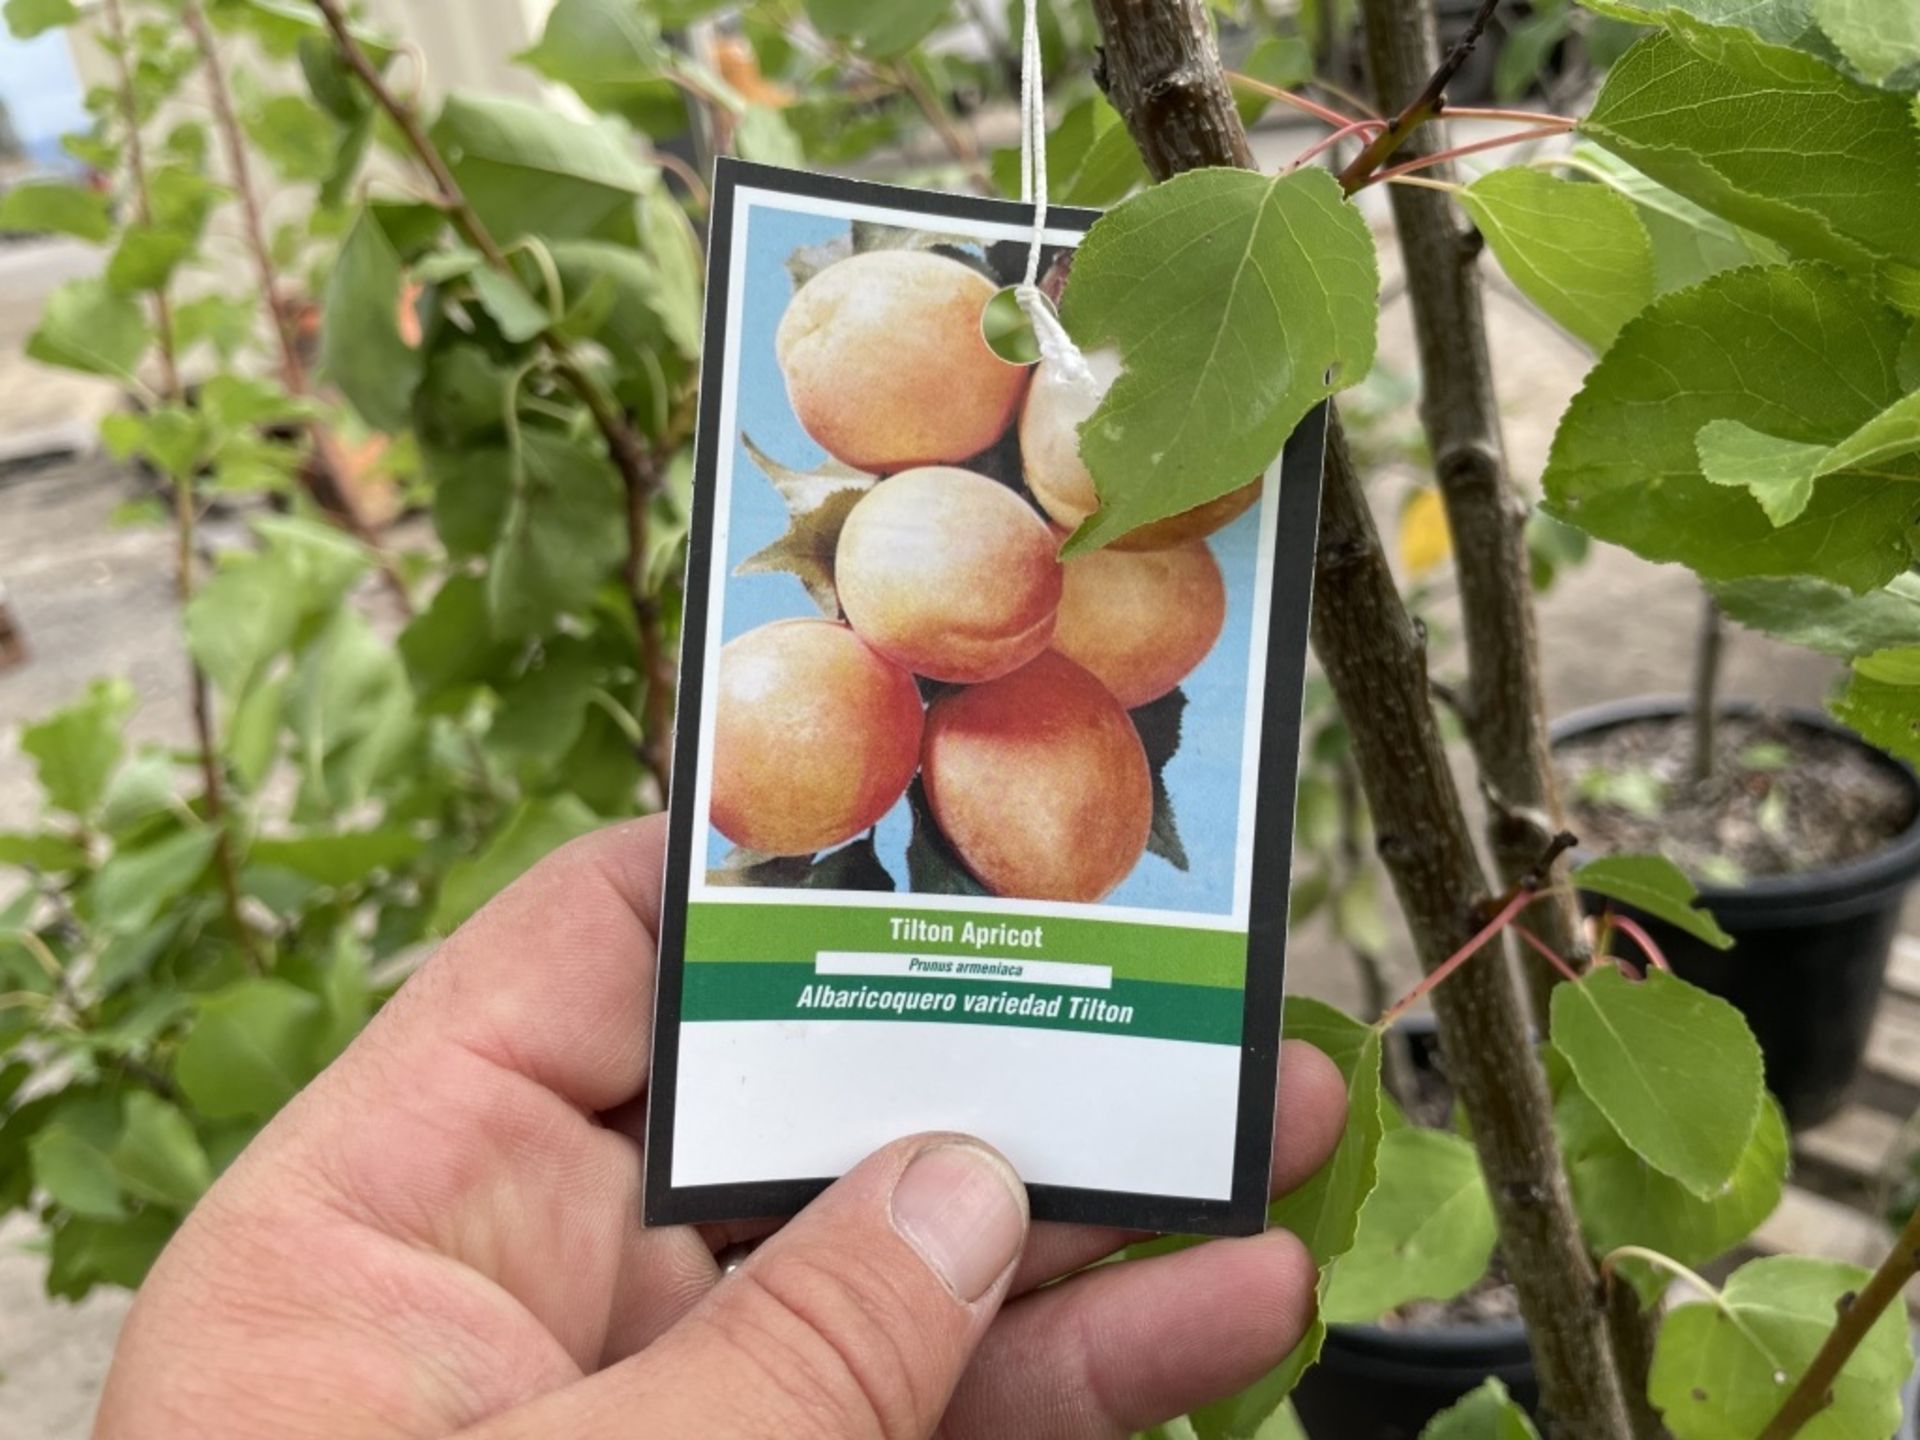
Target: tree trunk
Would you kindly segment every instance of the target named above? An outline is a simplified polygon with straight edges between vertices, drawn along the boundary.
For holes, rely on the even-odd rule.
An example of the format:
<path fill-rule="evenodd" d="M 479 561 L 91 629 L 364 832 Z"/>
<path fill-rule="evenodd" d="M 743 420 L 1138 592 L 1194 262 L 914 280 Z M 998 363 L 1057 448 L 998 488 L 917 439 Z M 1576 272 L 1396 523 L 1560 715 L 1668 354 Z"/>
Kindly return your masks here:
<path fill-rule="evenodd" d="M 1317 556 L 1313 640 L 1348 723 L 1380 845 L 1424 968 L 1433 969 L 1475 930 L 1487 886 L 1430 706 L 1423 644 L 1400 600 L 1337 417 L 1330 429 L 1324 504 Z M 1596 1276 L 1579 1233 L 1553 1132 L 1543 1072 L 1533 1058 L 1520 991 L 1499 950 L 1462 969 L 1434 994 L 1441 1039 L 1472 1130 L 1499 1221 L 1501 1241 L 1528 1322 L 1550 1431 L 1555 1440 L 1623 1440 L 1630 1434 L 1604 1325 Z M 1250 152 L 1220 68 L 1202 0 L 1093 0 L 1103 39 L 1105 85 L 1157 179 L 1196 165 L 1246 165 Z"/>
<path fill-rule="evenodd" d="M 1525 529 L 1529 509 L 1509 483 L 1498 404 L 1494 391 L 1478 267 L 1479 236 L 1463 223 L 1449 194 L 1410 186 L 1389 187 L 1413 315 L 1422 377 L 1421 414 L 1455 549 L 1469 671 L 1459 708 L 1488 798 L 1487 838 L 1503 883 L 1514 885 L 1531 870 L 1564 819 L 1547 737 Z M 1383 113 L 1393 114 L 1420 93 L 1439 61 L 1431 0 L 1361 0 L 1368 66 Z M 1571 958 L 1583 950 L 1578 905 L 1558 863 L 1554 894 L 1527 919 L 1556 954 Z M 1545 1031 L 1547 997 L 1557 977 L 1545 960 L 1525 952 L 1537 1024 Z M 1446 144 L 1444 124 L 1432 122 L 1407 138 L 1395 159 L 1431 154 Z M 1428 172 L 1443 179 L 1448 166 Z"/>

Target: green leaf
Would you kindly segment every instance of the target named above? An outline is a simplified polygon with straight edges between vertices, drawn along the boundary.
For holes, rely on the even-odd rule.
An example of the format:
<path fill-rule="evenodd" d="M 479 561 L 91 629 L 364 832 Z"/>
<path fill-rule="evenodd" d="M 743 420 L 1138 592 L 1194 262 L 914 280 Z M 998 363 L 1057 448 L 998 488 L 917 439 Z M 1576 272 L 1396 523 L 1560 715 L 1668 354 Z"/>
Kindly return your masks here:
<path fill-rule="evenodd" d="M 248 854 L 249 863 L 288 869 L 324 884 L 338 888 L 364 881 L 374 872 L 404 867 L 421 853 L 424 842 L 404 829 L 387 826 L 367 830 L 312 834 L 283 838 L 264 838 L 256 841 Z"/>
<path fill-rule="evenodd" d="M 1513 1401 L 1500 1379 L 1489 1377 L 1480 1387 L 1432 1420 L 1421 1432 L 1421 1440 L 1539 1440 L 1538 1432 L 1520 1405 Z"/>
<path fill-rule="evenodd" d="M 790 856 L 762 857 L 738 850 L 727 856 L 727 863 L 708 871 L 709 885 L 884 892 L 891 892 L 898 888 L 893 876 L 880 861 L 870 834 L 820 856 Z"/>
<path fill-rule="evenodd" d="M 1779 1204 L 1788 1171 L 1788 1136 L 1779 1106 L 1768 1097 L 1734 1172 L 1725 1186 L 1706 1197 L 1695 1195 L 1677 1181 L 1655 1170 L 1628 1146 L 1603 1113 L 1569 1075 L 1558 1087 L 1553 1114 L 1583 1231 L 1592 1250 L 1603 1256 L 1628 1245 L 1651 1249 L 1689 1266 L 1701 1266 L 1722 1256 L 1747 1239 Z M 1664 1293 L 1671 1276 L 1627 1260 L 1621 1268 L 1650 1304 Z"/>
<path fill-rule="evenodd" d="M 52 1235 L 46 1283 L 49 1295 L 75 1301 L 97 1284 L 113 1285 L 131 1291 L 139 1286 L 176 1228 L 175 1216 L 156 1208 L 148 1208 L 126 1219 L 101 1220 L 77 1216 L 63 1221 Z"/>
<path fill-rule="evenodd" d="M 229 358 L 251 339 L 256 308 L 250 300 L 214 295 L 193 300 L 179 306 L 174 313 L 176 343 L 182 355 L 201 343 L 210 344 L 223 360 Z"/>
<path fill-rule="evenodd" d="M 1835 445 L 1901 397 L 1894 370 L 1907 322 L 1863 289 L 1822 265 L 1724 271 L 1696 287 L 1661 297 L 1628 326 L 1594 369 L 1561 421 L 1543 481 L 1552 514 L 1653 560 L 1684 562 L 1711 582 L 1787 573 L 1814 575 L 1863 591 L 1883 585 L 1908 566 L 1906 532 L 1920 494 L 1855 474 L 1835 474 L 1818 486 L 1800 518 L 1777 527 L 1749 492 L 1711 483 L 1702 473 L 1696 438 L 1710 422 L 1732 420 L 1781 439 Z"/>
<path fill-rule="evenodd" d="M 1901 0 L 1811 0 L 1811 11 L 1818 24 L 1856 70 L 1876 84 L 1884 84 L 1898 73 L 1920 64 L 1920 8 Z"/>
<path fill-rule="evenodd" d="M 118 1220 L 126 1214 L 120 1181 L 110 1158 L 120 1132 L 120 1115 L 111 1100 L 100 1096 L 83 1096 L 62 1101 L 27 1143 L 35 1185 L 53 1201 L 78 1215 L 104 1220 Z"/>
<path fill-rule="evenodd" d="M 687 357 L 698 356 L 700 343 L 700 284 L 684 221 L 676 217 L 673 202 L 655 193 L 642 204 L 643 250 L 594 241 L 567 241 L 552 248 L 568 296 L 580 297 L 599 286 L 613 302 L 590 331 L 625 366 L 639 370 L 657 362 L 659 353 L 671 347 Z"/>
<path fill-rule="evenodd" d="M 1703 1199 L 1715 1195 L 1732 1179 L 1753 1135 L 1765 1091 L 1760 1050 L 1741 1015 L 1728 1002 L 1656 968 L 1640 982 L 1631 981 L 1614 965 L 1600 965 L 1579 982 L 1556 987 L 1551 1004 L 1551 1040 L 1579 1084 L 1635 1154 Z"/>
<path fill-rule="evenodd" d="M 1363 378 L 1374 355 L 1378 278 L 1370 232 L 1331 174 L 1309 166 L 1278 178 L 1224 168 L 1189 171 L 1121 203 L 1098 221 L 1079 250 L 1064 297 L 1063 321 L 1083 350 L 1117 345 L 1126 368 L 1081 430 L 1082 450 L 1103 503 L 1064 546 L 1063 554 L 1095 548 L 1145 524 L 1219 497 L 1267 468 L 1303 415 L 1324 397 Z"/>
<path fill-rule="evenodd" d="M 571 120 L 546 107 L 521 101 L 455 92 L 450 96 L 430 133 L 470 202 L 498 241 L 507 244 L 531 233 L 550 239 L 585 236 L 652 184 L 654 172 L 638 160 L 624 135 L 612 126 Z"/>
<path fill-rule="evenodd" d="M 486 584 L 482 577 L 455 573 L 440 587 L 427 607 L 402 631 L 397 645 L 416 689 L 425 696 L 476 684 L 494 676 L 504 662 L 502 648 L 493 641 L 487 609 Z"/>
<path fill-rule="evenodd" d="M 1314 58 L 1311 45 L 1299 35 L 1271 34 L 1262 37 L 1235 68 L 1237 72 L 1275 88 L 1292 89 L 1311 78 L 1314 70 Z M 1244 125 L 1250 127 L 1274 102 L 1269 95 L 1250 87 L 1235 85 L 1235 103 Z"/>
<path fill-rule="evenodd" d="M 1092 94 L 1069 109 L 1047 139 L 1050 198 L 1059 203 L 1103 208 L 1115 203 L 1132 190 L 1149 181 L 1142 160 L 1118 114 L 1102 95 Z M 1010 197 L 1020 193 L 1020 150 L 1014 147 L 995 151 L 990 165 L 996 185 Z"/>
<path fill-rule="evenodd" d="M 1717 1303 L 1692 1303 L 1669 1312 L 1656 1343 L 1648 1393 L 1676 1440 L 1750 1440 L 1767 1425 L 1834 1326 L 1836 1307 L 1863 1288 L 1869 1272 L 1854 1266 L 1803 1256 L 1774 1256 L 1752 1261 L 1732 1274 Z M 1828 1405 L 1798 1431 L 1798 1440 L 1857 1440 L 1893 1434 L 1901 1419 L 1900 1390 L 1913 1365 L 1904 1307 L 1896 1304 L 1879 1317 L 1835 1380 Z"/>
<path fill-rule="evenodd" d="M 79 11 L 70 0 L 6 0 L 4 14 L 9 30 L 16 39 L 28 40 L 50 29 L 70 25 L 79 18 Z"/>
<path fill-rule="evenodd" d="M 1920 687 L 1892 684 L 1857 673 L 1852 676 L 1844 692 L 1832 704 L 1833 713 L 1868 742 L 1911 764 L 1920 764 Z"/>
<path fill-rule="evenodd" d="M 236 701 L 245 695 L 275 658 L 288 650 L 311 624 L 334 611 L 368 567 L 369 557 L 361 546 L 328 525 L 288 517 L 258 520 L 254 529 L 266 545 L 261 552 L 232 554 L 187 604 L 185 624 L 188 649 L 220 693 Z"/>
<path fill-rule="evenodd" d="M 93 681 L 82 699 L 39 722 L 23 727 L 19 739 L 20 751 L 35 762 L 39 781 L 49 805 L 81 817 L 92 815 L 124 753 L 123 727 L 134 706 L 134 692 L 124 679 Z"/>
<path fill-rule="evenodd" d="M 340 123 L 313 102 L 300 94 L 286 93 L 270 95 L 246 109 L 241 118 L 247 136 L 281 178 L 292 183 L 315 183 L 325 180 L 333 171 L 337 155 L 345 137 Z"/>
<path fill-rule="evenodd" d="M 950 0 L 887 0 L 887 4 L 867 0 L 803 0 L 806 17 L 824 36 L 849 42 L 864 53 L 882 57 L 900 55 L 916 46 L 947 18 Z"/>
<path fill-rule="evenodd" d="M 48 365 L 106 376 L 132 387 L 136 383 L 134 372 L 153 338 L 138 302 L 112 289 L 104 279 L 80 279 L 65 282 L 51 293 L 42 310 L 39 326 L 27 340 L 27 356 Z"/>
<path fill-rule="evenodd" d="M 1737 623 L 1775 635 L 1788 643 L 1849 659 L 1913 642 L 1920 634 L 1920 576 L 1901 574 L 1882 589 L 1859 596 L 1844 587 L 1813 579 L 1788 577 L 1731 582 L 1714 587 L 1714 595 L 1723 612 Z"/>
<path fill-rule="evenodd" d="M 1340 1067 L 1348 1085 L 1348 1115 L 1345 1129 L 1333 1156 L 1310 1180 L 1269 1207 L 1269 1223 L 1290 1230 L 1301 1239 L 1323 1267 L 1348 1252 L 1359 1229 L 1363 1205 L 1375 1191 L 1383 1131 L 1380 1076 L 1380 1040 L 1377 1032 L 1318 1002 L 1292 997 L 1286 1003 L 1285 1035 L 1314 1042 Z"/>
<path fill-rule="evenodd" d="M 740 115 L 734 130 L 735 152 L 743 159 L 765 164 L 798 167 L 805 163 L 805 155 L 800 140 L 781 112 L 763 105 L 748 106 Z"/>
<path fill-rule="evenodd" d="M 190 1121 L 177 1107 L 147 1090 L 130 1091 L 124 1102 L 122 1128 L 109 1156 L 116 1177 L 126 1192 L 182 1212 L 192 1207 L 212 1182 L 212 1171 L 205 1153 Z"/>
<path fill-rule="evenodd" d="M 501 701 L 487 736 L 487 748 L 507 769 L 538 777 L 559 761 L 579 738 L 595 696 L 608 682 L 605 663 L 590 644 L 564 635 L 546 643 L 541 662 L 510 683 L 496 683 Z"/>
<path fill-rule="evenodd" d="M 1583 863 L 1574 870 L 1571 879 L 1577 889 L 1623 902 L 1672 925 L 1719 949 L 1728 949 L 1734 942 L 1710 912 L 1697 906 L 1697 890 L 1684 871 L 1665 857 L 1656 855 L 1614 855 Z"/>
<path fill-rule="evenodd" d="M 681 95 L 670 76 L 676 59 L 660 38 L 658 23 L 647 7 L 634 0 L 560 0 L 554 6 L 538 44 L 514 58 L 552 81 L 569 86 L 592 109 L 623 116 L 642 130 L 651 131 L 665 106 L 683 107 Z"/>
<path fill-rule="evenodd" d="M 1691 20 L 1707 26 L 1741 29 L 1764 40 L 1786 45 L 1802 42 L 1809 28 L 1808 0 L 1579 0 L 1587 9 L 1631 23 L 1650 26 L 1677 25 Z"/>
<path fill-rule="evenodd" d="M 176 807 L 176 764 L 172 754 L 156 747 L 143 747 L 115 772 L 99 809 L 99 825 L 110 836 L 123 836 L 153 817 Z"/>
<path fill-rule="evenodd" d="M 314 995 L 283 980 L 268 977 L 240 980 L 200 999 L 196 1021 L 176 1055 L 175 1078 L 184 1096 L 208 1119 L 266 1118 L 282 1107 L 317 1071 L 316 1049 L 324 1026 L 323 1003 Z"/>
<path fill-rule="evenodd" d="M 1650 176 L 1717 214 L 1785 244 L 1798 255 L 1865 269 L 1882 259 L 1920 265 L 1920 234 L 1909 222 L 1911 198 L 1920 179 L 1920 137 L 1904 97 L 1868 88 L 1806 52 L 1765 43 L 1742 31 L 1689 27 L 1656 33 L 1638 42 L 1612 69 L 1581 129 Z"/>
<path fill-rule="evenodd" d="M 103 929 L 115 933 L 134 933 L 151 925 L 162 909 L 188 891 L 204 872 L 217 844 L 218 833 L 212 826 L 196 826 L 135 849 L 118 849 L 100 869 L 89 887 L 94 922 Z"/>
<path fill-rule="evenodd" d="M 1806 444 L 1765 434 L 1734 421 L 1714 421 L 1703 427 L 1696 440 L 1703 475 L 1714 483 L 1749 488 L 1775 525 L 1788 523 L 1804 512 L 1817 480 L 1840 472 L 1861 472 L 1880 480 L 1920 482 L 1920 463 L 1895 464 L 1920 450 L 1920 392 L 1898 399 L 1836 445 Z M 1886 464 L 1891 469 L 1868 469 Z"/>
<path fill-rule="evenodd" d="M 1495 1219 L 1475 1151 L 1467 1140 L 1447 1132 L 1407 1127 L 1384 1134 L 1378 1146 L 1378 1183 L 1360 1211 L 1357 1235 L 1350 1250 L 1334 1266 L 1323 1310 L 1331 1323 L 1370 1322 L 1413 1299 L 1446 1300 L 1472 1287 L 1486 1272 L 1497 1236 Z"/>
<path fill-rule="evenodd" d="M 1774 242 L 1735 225 L 1679 195 L 1591 141 L 1576 145 L 1568 161 L 1583 173 L 1632 200 L 1651 241 L 1656 295 L 1688 287 L 1726 269 L 1757 263 L 1781 263 L 1787 256 Z"/>
<path fill-rule="evenodd" d="M 398 433 L 408 428 L 413 396 L 423 371 L 421 352 L 402 337 L 398 324 L 405 279 L 397 252 L 370 213 L 362 211 L 343 245 L 328 281 L 323 302 L 322 367 L 366 421 L 377 429 Z"/>
<path fill-rule="evenodd" d="M 50 873 L 68 872 L 81 868 L 87 863 L 87 851 L 76 842 L 51 833 L 0 832 L 0 865 L 23 867 Z"/>
<path fill-rule="evenodd" d="M 572 794 L 561 794 L 522 802 L 479 853 L 459 860 L 448 866 L 431 922 L 432 928 L 445 933 L 456 928 L 497 893 L 550 852 L 599 826 L 601 820 Z"/>
<path fill-rule="evenodd" d="M 136 222 L 126 228 L 107 266 L 106 281 L 114 290 L 126 293 L 161 290 L 168 284 L 178 268 L 192 252 L 196 237 L 187 233 Z"/>
<path fill-rule="evenodd" d="M 585 605 L 626 554 L 625 495 L 619 480 L 604 455 L 568 437 L 526 428 L 512 456 L 511 496 L 499 541 L 491 556 L 488 597 L 496 635 L 517 636 L 548 629 L 559 614 Z"/>
<path fill-rule="evenodd" d="M 47 181 L 27 181 L 14 186 L 0 197 L 0 231 L 18 231 L 41 234 L 66 234 L 97 244 L 111 237 L 113 227 L 109 199 L 106 193 L 77 185 Z"/>
<path fill-rule="evenodd" d="M 1702 475 L 1713 484 L 1748 489 L 1774 526 L 1786 525 L 1803 514 L 1812 496 L 1817 472 L 1830 447 L 1793 441 L 1769 435 L 1732 420 L 1715 420 L 1702 427 L 1695 440 Z"/>
<path fill-rule="evenodd" d="M 1632 203 L 1608 187 L 1563 179 L 1529 167 L 1517 166 L 1492 171 L 1457 193 L 1459 200 L 1473 218 L 1509 279 L 1545 313 L 1598 353 L 1606 349 L 1622 326 L 1653 299 L 1655 274 L 1651 241 Z"/>
<path fill-rule="evenodd" d="M 518 280 L 488 266 L 482 266 L 471 275 L 471 283 L 482 307 L 498 326 L 503 337 L 511 343 L 523 343 L 542 333 L 553 321 L 545 306 L 532 295 Z"/>

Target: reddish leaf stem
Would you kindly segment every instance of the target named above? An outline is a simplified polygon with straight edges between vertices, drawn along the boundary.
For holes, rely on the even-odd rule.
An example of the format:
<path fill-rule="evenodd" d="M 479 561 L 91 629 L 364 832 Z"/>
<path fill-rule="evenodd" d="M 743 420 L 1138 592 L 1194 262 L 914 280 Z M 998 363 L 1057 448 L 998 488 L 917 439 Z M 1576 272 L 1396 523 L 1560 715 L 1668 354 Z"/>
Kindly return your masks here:
<path fill-rule="evenodd" d="M 1564 979 L 1571 983 L 1578 983 L 1581 976 L 1555 951 L 1541 938 L 1527 927 L 1515 922 L 1511 928 L 1526 944 L 1553 966 Z"/>
<path fill-rule="evenodd" d="M 1616 913 L 1611 916 L 1613 925 L 1632 939 L 1655 967 L 1672 974 L 1672 968 L 1657 943 L 1643 927 L 1628 917 Z"/>
<path fill-rule="evenodd" d="M 1521 109 L 1454 106 L 1450 104 L 1444 107 L 1442 114 L 1447 119 L 1509 120 L 1527 124 L 1536 124 L 1544 122 L 1562 123 L 1570 130 L 1578 124 L 1577 118 L 1541 111 L 1533 111 Z"/>
<path fill-rule="evenodd" d="M 1439 985 L 1483 948 L 1513 921 L 1524 909 L 1539 897 L 1535 891 L 1523 889 L 1516 893 L 1488 923 L 1450 956 L 1430 972 L 1404 996 L 1374 1022 L 1374 1030 L 1385 1031 L 1410 1008 Z"/>
<path fill-rule="evenodd" d="M 1353 117 L 1292 91 L 1271 85 L 1240 72 L 1226 71 L 1226 77 L 1231 84 L 1249 89 L 1276 100 L 1335 127 L 1346 127 L 1355 123 Z"/>
<path fill-rule="evenodd" d="M 1311 145 L 1297 156 L 1287 169 L 1292 170 L 1301 168 L 1341 141 L 1355 135 L 1384 128 L 1385 122 L 1377 119 L 1360 119 L 1352 122 L 1334 131 Z"/>
<path fill-rule="evenodd" d="M 1554 124 L 1442 150 L 1378 172 L 1365 183 L 1390 181 L 1416 171 L 1451 161 L 1469 155 L 1538 139 L 1549 138 L 1566 133 L 1572 128 L 1571 124 Z"/>

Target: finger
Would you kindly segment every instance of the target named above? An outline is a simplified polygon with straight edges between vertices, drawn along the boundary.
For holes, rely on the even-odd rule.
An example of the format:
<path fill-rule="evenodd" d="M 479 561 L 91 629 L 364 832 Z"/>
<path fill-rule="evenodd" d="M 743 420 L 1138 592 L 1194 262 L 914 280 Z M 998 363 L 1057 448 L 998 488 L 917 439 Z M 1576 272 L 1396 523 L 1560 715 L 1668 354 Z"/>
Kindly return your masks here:
<path fill-rule="evenodd" d="M 934 1135 L 898 1142 L 859 1165 L 716 1287 L 685 1321 L 640 1354 L 473 1431 L 474 1440 L 561 1435 L 591 1440 L 638 1435 L 714 1435 L 736 1440 L 924 1440 L 940 1422 L 959 1377 L 1000 1305 L 1026 1230 L 1026 1193 L 1012 1170 L 994 1151 L 963 1136 Z"/>
<path fill-rule="evenodd" d="M 1319 1050 L 1304 1041 L 1288 1041 L 1281 1045 L 1270 1194 L 1286 1194 L 1316 1173 L 1332 1155 L 1346 1123 L 1346 1083 L 1338 1067 Z M 1098 1260 L 1146 1237 L 1145 1232 L 1058 1224 L 1034 1225 L 1033 1234 L 1013 1281 L 1012 1294 L 1019 1295 Z"/>
<path fill-rule="evenodd" d="M 665 818 L 657 816 L 596 831 L 550 854 L 464 924 L 402 989 L 368 1032 L 417 1060 L 423 1050 L 451 1043 L 509 1071 L 527 1077 L 583 1111 L 608 1110 L 632 1098 L 644 1084 L 650 1051 L 655 931 L 659 913 Z"/>
<path fill-rule="evenodd" d="M 1305 1334 L 1314 1314 L 1315 1267 L 1303 1244 L 1283 1230 L 1257 1237 L 1220 1241 L 1154 1259 L 1102 1267 L 1010 1304 L 987 1338 L 954 1396 L 943 1434 L 954 1440 L 992 1440 L 1017 1433 L 1024 1440 L 1117 1440 L 1244 1388 L 1278 1364 Z"/>

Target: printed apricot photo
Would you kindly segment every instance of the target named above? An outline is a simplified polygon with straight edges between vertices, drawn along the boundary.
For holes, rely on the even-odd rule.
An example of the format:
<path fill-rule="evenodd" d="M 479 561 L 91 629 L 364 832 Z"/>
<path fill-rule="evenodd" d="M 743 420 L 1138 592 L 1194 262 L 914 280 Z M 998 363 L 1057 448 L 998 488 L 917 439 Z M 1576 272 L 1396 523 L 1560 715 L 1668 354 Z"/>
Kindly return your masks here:
<path fill-rule="evenodd" d="M 1080 366 L 995 351 L 989 312 L 1023 273 L 1023 245 L 800 211 L 755 209 L 744 243 L 735 392 L 724 444 L 732 450 L 716 596 L 720 622 L 705 813 L 707 885 L 984 896 L 1220 915 L 1233 909 L 1250 687 L 1259 681 L 1255 628 L 1264 480 L 1251 476 L 1213 501 L 1139 528 L 1106 547 L 1063 557 L 1063 546 L 1101 503 L 1077 436 L 1121 371 L 1113 352 L 1093 351 Z M 1046 248 L 1042 284 L 1055 301 L 1071 283 L 1071 248 Z"/>

